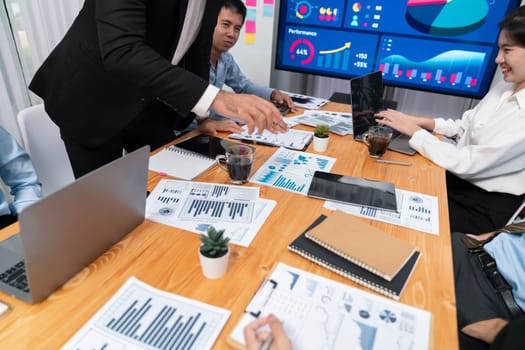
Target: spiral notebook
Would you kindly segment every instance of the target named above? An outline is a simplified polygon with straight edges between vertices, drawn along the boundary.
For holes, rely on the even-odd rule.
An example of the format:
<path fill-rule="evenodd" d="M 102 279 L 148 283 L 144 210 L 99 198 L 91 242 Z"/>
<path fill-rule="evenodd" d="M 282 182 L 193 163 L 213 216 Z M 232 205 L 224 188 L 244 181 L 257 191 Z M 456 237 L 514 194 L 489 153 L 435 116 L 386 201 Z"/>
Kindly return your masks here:
<path fill-rule="evenodd" d="M 420 257 L 420 252 L 416 251 L 391 281 L 388 281 L 334 253 L 319 245 L 306 237 L 306 232 L 318 225 L 326 219 L 326 215 L 321 215 L 302 233 L 292 242 L 288 246 L 289 250 L 350 280 L 396 300 L 399 299 Z"/>
<path fill-rule="evenodd" d="M 167 147 L 150 157 L 149 166 L 150 170 L 176 177 L 185 180 L 192 180 L 210 168 L 216 163 L 215 157 L 220 154 L 225 154 L 226 149 L 232 144 L 239 144 L 228 140 L 206 135 L 198 135 L 171 146 Z"/>
<path fill-rule="evenodd" d="M 321 224 L 306 233 L 306 237 L 314 241 L 318 244 L 363 268 L 389 281 L 391 281 L 416 251 L 415 246 L 403 240 L 397 238 L 372 226 L 357 218 L 340 210 L 336 210 Z"/>

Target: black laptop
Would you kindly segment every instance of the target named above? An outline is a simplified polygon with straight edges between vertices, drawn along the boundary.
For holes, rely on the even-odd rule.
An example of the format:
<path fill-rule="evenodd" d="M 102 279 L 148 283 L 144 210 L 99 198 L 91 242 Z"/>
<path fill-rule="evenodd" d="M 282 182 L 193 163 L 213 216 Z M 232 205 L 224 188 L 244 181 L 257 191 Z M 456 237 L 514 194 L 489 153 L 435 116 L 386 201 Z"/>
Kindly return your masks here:
<path fill-rule="evenodd" d="M 355 140 L 362 141 L 362 136 L 370 127 L 378 124 L 375 118 L 375 114 L 380 111 L 385 109 L 383 97 L 383 89 L 382 72 L 378 71 L 355 78 L 350 80 L 351 90 L 352 119 L 353 123 L 353 135 Z M 409 144 L 409 137 L 394 130 L 392 140 L 388 149 L 410 155 L 414 155 L 416 152 Z"/>

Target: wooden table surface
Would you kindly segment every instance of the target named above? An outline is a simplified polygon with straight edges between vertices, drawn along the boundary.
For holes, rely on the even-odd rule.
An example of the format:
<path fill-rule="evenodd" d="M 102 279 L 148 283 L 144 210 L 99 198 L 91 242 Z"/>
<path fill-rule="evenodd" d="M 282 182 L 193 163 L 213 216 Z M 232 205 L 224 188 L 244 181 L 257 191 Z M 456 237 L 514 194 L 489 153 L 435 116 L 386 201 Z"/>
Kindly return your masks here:
<path fill-rule="evenodd" d="M 33 306 L 0 292 L 0 299 L 9 303 L 13 309 L 0 319 L 0 349 L 55 349 L 60 347 L 82 327 L 94 314 L 122 285 L 132 275 L 157 288 L 231 310 L 232 314 L 215 344 L 214 349 L 228 348 L 226 340 L 256 290 L 276 262 L 283 262 L 374 293 L 287 250 L 287 245 L 321 214 L 329 214 L 328 210 L 323 208 L 324 201 L 270 187 L 260 186 L 260 197 L 276 200 L 277 205 L 250 245 L 246 248 L 233 245 L 227 275 L 219 280 L 208 280 L 201 274 L 198 255 L 199 238 L 196 234 L 147 220 L 94 262 L 85 268 L 42 303 Z M 372 220 L 365 221 L 395 236 L 414 244 L 423 254 L 401 297 L 400 302 L 430 311 L 433 318 L 431 341 L 434 349 L 458 349 L 456 313 L 445 179 L 444 170 L 418 154 L 412 157 L 388 150 L 383 159 L 412 162 L 412 166 L 400 166 L 377 163 L 368 157 L 365 145 L 354 141 L 351 135 L 342 137 L 332 134 L 328 149 L 323 155 L 338 158 L 331 172 L 352 176 L 392 182 L 399 188 L 439 197 L 439 236 Z M 216 166 L 195 180 L 229 184 L 227 174 Z M 277 148 L 257 146 L 253 171 L 259 168 Z M 350 112 L 349 105 L 330 103 L 324 107 L 328 110 Z M 18 231 L 18 223 L 0 231 L 0 240 Z M 148 187 L 151 191 L 161 178 L 157 173 L 150 172 Z M 311 144 L 307 151 L 314 152 Z M 256 186 L 250 182 L 243 186 Z"/>

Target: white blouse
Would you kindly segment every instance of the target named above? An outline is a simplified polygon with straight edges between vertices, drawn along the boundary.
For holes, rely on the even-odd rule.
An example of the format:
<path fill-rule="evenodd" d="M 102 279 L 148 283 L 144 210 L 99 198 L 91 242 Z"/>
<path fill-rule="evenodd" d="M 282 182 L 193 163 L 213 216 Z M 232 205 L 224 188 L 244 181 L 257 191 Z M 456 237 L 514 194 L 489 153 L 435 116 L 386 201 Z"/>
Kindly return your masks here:
<path fill-rule="evenodd" d="M 525 89 L 513 94 L 514 85 L 503 81 L 491 89 L 474 109 L 466 111 L 460 120 L 445 119 L 439 118 L 435 120 L 435 132 L 450 137 L 455 137 L 456 144 L 442 141 L 426 130 L 417 131 L 410 140 L 410 145 L 420 153 L 435 163 L 462 178 L 488 191 L 502 192 L 517 195 L 525 194 Z"/>

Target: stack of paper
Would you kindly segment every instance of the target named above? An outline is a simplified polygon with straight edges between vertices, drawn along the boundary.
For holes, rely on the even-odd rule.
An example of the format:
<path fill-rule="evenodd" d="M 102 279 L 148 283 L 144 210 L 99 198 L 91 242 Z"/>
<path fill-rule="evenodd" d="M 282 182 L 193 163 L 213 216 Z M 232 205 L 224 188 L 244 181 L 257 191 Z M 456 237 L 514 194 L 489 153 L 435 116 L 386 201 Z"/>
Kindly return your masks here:
<path fill-rule="evenodd" d="M 318 109 L 320 108 L 329 102 L 329 100 L 321 98 L 289 92 L 282 91 L 289 95 L 293 102 L 296 107 L 308 109 Z"/>
<path fill-rule="evenodd" d="M 146 204 L 146 219 L 197 233 L 205 233 L 211 224 L 218 230 L 224 229 L 226 235 L 230 238 L 232 243 L 244 246 L 249 245 L 272 211 L 276 203 L 272 200 L 259 198 L 259 187 L 253 187 L 173 180 L 162 179 L 148 197 Z"/>
<path fill-rule="evenodd" d="M 322 110 L 318 111 L 314 110 L 307 110 L 301 115 L 288 118 L 295 122 L 310 126 L 315 127 L 319 124 L 325 124 L 329 126 L 330 132 L 343 136 L 353 133 L 353 128 L 352 115 L 349 113 L 344 113 Z"/>
<path fill-rule="evenodd" d="M 296 151 L 280 148 L 251 176 L 250 182 L 258 183 L 301 194 L 306 195 L 312 180 L 314 173 L 319 170 L 326 171 L 330 171 L 335 163 L 336 159 L 311 153 Z"/>
<path fill-rule="evenodd" d="M 246 311 L 228 338 L 228 343 L 240 349 L 245 345 L 243 330 L 246 324 L 255 319 L 255 315 L 264 316 L 271 313 L 277 316 L 282 322 L 293 349 L 297 350 L 310 349 L 331 349 L 335 350 L 360 349 L 428 349 L 430 344 L 431 322 L 432 315 L 427 311 L 406 305 L 320 276 L 279 262 L 261 286 L 247 306 Z"/>
<path fill-rule="evenodd" d="M 62 350 L 73 349 L 173 349 L 211 349 L 230 315 L 230 311 L 154 288 L 133 277 L 131 277 L 107 303 L 63 346 Z"/>
<path fill-rule="evenodd" d="M 305 150 L 313 138 L 313 132 L 309 131 L 290 129 L 284 133 L 273 133 L 267 130 L 263 130 L 262 132 L 255 132 L 251 134 L 248 131 L 247 126 L 243 126 L 244 131 L 239 134 L 230 134 L 229 137 L 235 139 L 240 140 L 243 142 L 271 146 L 283 147 L 296 150 Z"/>

